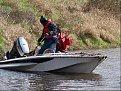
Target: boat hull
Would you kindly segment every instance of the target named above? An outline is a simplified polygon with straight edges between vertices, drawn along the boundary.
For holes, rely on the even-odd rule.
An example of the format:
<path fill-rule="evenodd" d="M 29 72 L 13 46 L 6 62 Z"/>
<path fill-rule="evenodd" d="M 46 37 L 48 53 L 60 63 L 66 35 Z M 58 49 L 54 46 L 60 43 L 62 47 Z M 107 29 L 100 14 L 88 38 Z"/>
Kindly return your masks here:
<path fill-rule="evenodd" d="M 0 62 L 0 68 L 8 69 L 13 70 L 25 71 L 40 72 L 53 72 L 74 73 L 89 73 L 93 71 L 105 58 L 104 56 L 76 56 L 78 55 L 74 56 L 71 55 L 67 56 L 69 55 L 64 56 L 60 55 L 62 56 L 37 56 L 27 57 L 19 58 L 3 61 Z"/>

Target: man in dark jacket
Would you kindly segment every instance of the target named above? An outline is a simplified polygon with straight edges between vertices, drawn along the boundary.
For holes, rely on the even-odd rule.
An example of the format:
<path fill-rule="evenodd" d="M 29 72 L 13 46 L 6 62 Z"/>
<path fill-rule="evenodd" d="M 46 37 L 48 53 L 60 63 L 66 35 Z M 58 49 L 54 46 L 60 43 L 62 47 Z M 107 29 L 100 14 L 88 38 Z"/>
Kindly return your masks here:
<path fill-rule="evenodd" d="M 49 48 L 49 49 L 53 50 L 54 53 L 56 50 L 56 45 L 58 41 L 58 28 L 56 24 L 51 21 L 51 19 L 47 19 L 46 17 L 42 16 L 40 18 L 40 22 L 43 26 L 44 27 L 43 30 L 41 37 L 38 39 L 38 46 L 42 40 L 43 42 L 44 40 L 44 43 L 39 51 L 38 55 L 42 55 L 43 54 L 45 50 Z"/>

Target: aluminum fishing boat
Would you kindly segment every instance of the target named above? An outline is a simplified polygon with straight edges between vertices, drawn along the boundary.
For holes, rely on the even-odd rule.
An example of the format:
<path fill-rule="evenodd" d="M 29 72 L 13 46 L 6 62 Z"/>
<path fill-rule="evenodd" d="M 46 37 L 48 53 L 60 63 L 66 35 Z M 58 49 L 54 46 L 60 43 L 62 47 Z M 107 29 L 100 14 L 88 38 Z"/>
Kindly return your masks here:
<path fill-rule="evenodd" d="M 100 63 L 104 61 L 107 57 L 100 54 L 84 53 L 80 52 L 82 53 L 77 52 L 79 53 L 74 52 L 68 53 L 45 53 L 44 55 L 38 56 L 35 55 L 31 56 L 25 56 L 25 54 L 29 53 L 28 45 L 26 45 L 27 42 L 25 41 L 23 37 L 19 37 L 17 41 L 19 41 L 13 44 L 15 44 L 13 49 L 11 50 L 13 51 L 6 54 L 7 58 L 6 60 L 1 60 L 0 63 L 0 69 L 5 69 L 21 71 L 25 71 L 40 72 L 53 72 L 70 73 L 89 73 L 93 71 Z M 13 54 L 17 56 L 18 57 L 14 57 L 8 56 L 11 54 L 13 56 Z M 21 56 L 21 51 L 22 53 L 23 56 Z M 18 47 L 18 45 L 22 45 Z M 17 49 L 17 53 L 15 50 Z M 17 48 L 16 47 L 15 45 L 17 45 Z M 13 50 L 14 48 L 14 52 Z M 22 46 L 24 47 L 21 47 Z"/>

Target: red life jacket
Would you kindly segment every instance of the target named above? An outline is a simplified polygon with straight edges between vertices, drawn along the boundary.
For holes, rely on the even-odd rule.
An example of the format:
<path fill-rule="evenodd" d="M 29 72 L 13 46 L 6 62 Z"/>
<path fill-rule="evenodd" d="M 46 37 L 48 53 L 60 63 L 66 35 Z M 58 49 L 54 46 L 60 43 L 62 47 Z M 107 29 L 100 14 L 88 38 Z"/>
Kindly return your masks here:
<path fill-rule="evenodd" d="M 71 46 L 72 42 L 72 39 L 68 37 L 63 33 L 61 33 L 59 34 L 60 38 L 59 43 L 57 43 L 57 46 L 56 46 L 58 50 L 62 52 L 66 52 L 70 44 Z"/>
<path fill-rule="evenodd" d="M 47 23 L 44 27 L 43 31 L 45 38 L 53 38 L 58 36 L 46 35 L 51 31 L 48 29 L 48 25 L 53 22 L 50 20 L 52 19 L 48 19 Z"/>

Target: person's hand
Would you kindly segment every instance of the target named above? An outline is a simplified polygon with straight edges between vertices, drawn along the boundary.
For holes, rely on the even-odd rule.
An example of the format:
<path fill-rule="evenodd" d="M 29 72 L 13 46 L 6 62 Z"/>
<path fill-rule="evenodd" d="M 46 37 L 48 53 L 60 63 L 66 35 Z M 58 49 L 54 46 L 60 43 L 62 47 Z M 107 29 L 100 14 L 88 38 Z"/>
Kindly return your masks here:
<path fill-rule="evenodd" d="M 46 33 L 46 36 L 49 36 L 49 33 Z"/>

